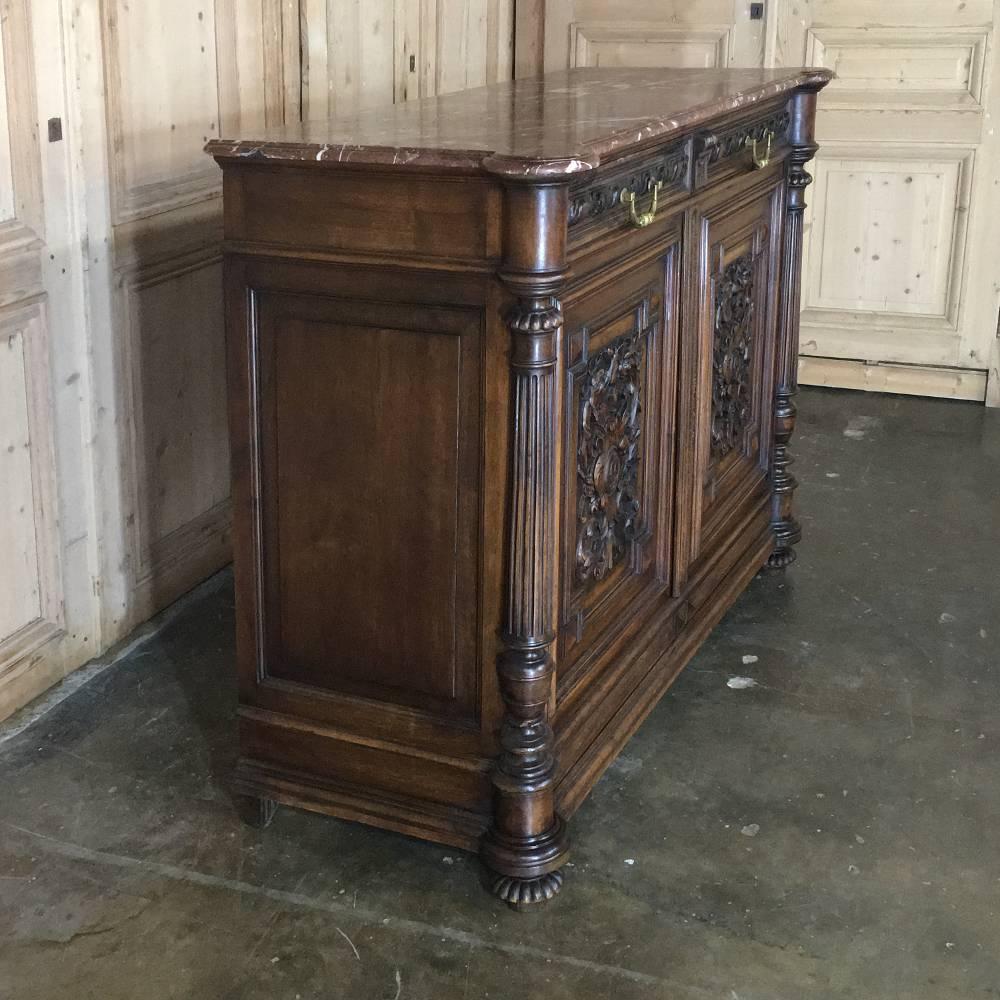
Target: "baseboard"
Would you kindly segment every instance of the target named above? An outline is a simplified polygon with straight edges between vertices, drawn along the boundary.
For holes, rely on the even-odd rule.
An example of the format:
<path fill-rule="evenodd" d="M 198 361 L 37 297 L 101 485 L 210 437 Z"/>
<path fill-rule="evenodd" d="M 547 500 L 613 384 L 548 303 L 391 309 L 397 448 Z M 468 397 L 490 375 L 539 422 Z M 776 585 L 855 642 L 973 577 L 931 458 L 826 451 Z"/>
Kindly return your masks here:
<path fill-rule="evenodd" d="M 910 395 L 926 396 L 983 402 L 986 397 L 987 371 L 902 364 L 888 362 L 872 363 L 858 360 L 800 356 L 798 380 L 801 385 L 824 386 Z"/>

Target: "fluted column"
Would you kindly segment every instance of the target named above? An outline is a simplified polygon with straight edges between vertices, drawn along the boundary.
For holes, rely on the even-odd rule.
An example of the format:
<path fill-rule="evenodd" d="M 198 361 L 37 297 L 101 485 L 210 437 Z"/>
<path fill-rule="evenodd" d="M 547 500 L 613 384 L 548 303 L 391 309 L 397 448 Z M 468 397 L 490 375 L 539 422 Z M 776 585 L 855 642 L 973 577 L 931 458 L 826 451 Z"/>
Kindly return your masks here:
<path fill-rule="evenodd" d="M 786 162 L 787 204 L 785 222 L 782 269 L 782 292 L 774 420 L 774 442 L 771 467 L 772 504 L 771 525 L 775 538 L 775 548 L 767 563 L 770 568 L 785 568 L 797 558 L 793 547 L 801 538 L 801 527 L 793 513 L 793 496 L 798 484 L 790 469 L 794 461 L 789 446 L 795 428 L 801 294 L 801 283 L 805 189 L 813 181 L 805 167 L 817 150 L 813 130 L 817 90 L 798 91 L 790 102 L 789 139 L 793 147 Z"/>
<path fill-rule="evenodd" d="M 514 183 L 506 188 L 504 262 L 500 280 L 518 297 L 505 318 L 509 330 L 512 395 L 511 484 L 508 530 L 509 562 L 502 654 L 497 663 L 499 686 L 505 708 L 500 738 L 501 749 L 493 770 L 494 807 L 492 824 L 482 843 L 482 857 L 492 874 L 491 887 L 496 895 L 517 908 L 550 899 L 559 890 L 568 849 L 565 825 L 555 811 L 554 790 L 555 769 L 554 738 L 547 712 L 555 674 L 550 648 L 555 636 L 556 468 L 558 442 L 557 383 L 558 339 L 562 323 L 561 307 L 555 294 L 563 278 L 567 199 L 565 186 Z"/>

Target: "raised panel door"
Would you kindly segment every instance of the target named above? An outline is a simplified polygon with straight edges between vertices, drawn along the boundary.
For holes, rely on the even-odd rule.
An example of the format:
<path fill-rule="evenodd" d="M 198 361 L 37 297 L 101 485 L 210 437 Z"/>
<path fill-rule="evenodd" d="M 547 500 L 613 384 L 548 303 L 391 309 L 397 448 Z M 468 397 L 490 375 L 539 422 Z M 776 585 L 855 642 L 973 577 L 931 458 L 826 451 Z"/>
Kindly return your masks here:
<path fill-rule="evenodd" d="M 687 229 L 689 270 L 684 309 L 686 334 L 681 348 L 680 431 L 680 498 L 678 506 L 678 561 L 675 579 L 678 589 L 696 563 L 714 554 L 744 517 L 767 498 L 774 388 L 777 305 L 784 185 L 772 170 L 770 178 L 753 177 L 740 195 L 727 194 L 722 202 L 712 196 L 690 212 Z"/>
<path fill-rule="evenodd" d="M 564 447 L 559 654 L 560 686 L 564 690 L 591 659 L 649 600 L 669 586 L 672 534 L 672 486 L 677 337 L 677 310 L 680 276 L 680 229 L 650 260 L 604 276 L 599 287 L 589 287 L 565 304 L 564 345 L 566 376 L 564 395 Z"/>
<path fill-rule="evenodd" d="M 257 398 L 251 428 L 233 426 L 237 441 L 254 455 L 249 483 L 241 472 L 236 477 L 237 503 L 250 503 L 245 491 L 256 483 L 257 595 L 242 594 L 248 604 L 259 602 L 260 635 L 256 678 L 265 686 L 290 684 L 317 702 L 321 715 L 333 699 L 364 699 L 381 711 L 416 710 L 428 717 L 474 725 L 479 717 L 479 628 L 478 593 L 482 382 L 482 311 L 474 308 L 445 308 L 336 298 L 318 290 L 294 292 L 267 285 L 253 289 L 242 364 L 250 364 Z M 269 705 L 267 693 L 256 693 L 257 704 Z"/>

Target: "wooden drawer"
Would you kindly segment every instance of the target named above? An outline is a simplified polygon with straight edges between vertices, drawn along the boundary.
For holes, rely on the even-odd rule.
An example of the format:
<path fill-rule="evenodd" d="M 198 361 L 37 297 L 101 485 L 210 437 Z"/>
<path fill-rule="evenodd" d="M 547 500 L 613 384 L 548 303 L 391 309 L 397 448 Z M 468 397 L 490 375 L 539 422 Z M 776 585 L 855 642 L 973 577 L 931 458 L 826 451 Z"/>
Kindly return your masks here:
<path fill-rule="evenodd" d="M 576 183 L 571 190 L 568 224 L 570 253 L 592 252 L 595 244 L 627 238 L 633 243 L 659 239 L 664 224 L 691 195 L 734 176 L 754 172 L 754 142 L 758 158 L 768 155 L 771 161 L 778 161 L 787 153 L 790 116 L 785 104 L 755 110 L 721 129 L 699 131 L 650 152 L 611 162 Z M 621 196 L 629 191 L 636 197 L 636 212 L 646 212 L 652 207 L 653 190 L 658 184 L 656 222 L 638 231 L 630 221 L 628 207 Z"/>

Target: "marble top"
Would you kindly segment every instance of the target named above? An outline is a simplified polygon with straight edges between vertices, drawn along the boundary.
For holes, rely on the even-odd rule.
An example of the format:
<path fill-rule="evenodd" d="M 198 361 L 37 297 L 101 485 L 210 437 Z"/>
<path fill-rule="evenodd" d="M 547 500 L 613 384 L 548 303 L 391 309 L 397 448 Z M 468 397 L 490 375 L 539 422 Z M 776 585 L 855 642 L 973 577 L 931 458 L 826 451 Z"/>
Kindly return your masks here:
<path fill-rule="evenodd" d="M 584 68 L 570 70 L 367 110 L 350 116 L 293 124 L 248 135 L 214 139 L 204 148 L 221 163 L 237 161 L 296 161 L 325 167 L 378 165 L 469 172 L 487 171 L 507 176 L 552 177 L 594 169 L 606 158 L 701 125 L 713 119 L 781 96 L 798 87 L 821 88 L 833 75 L 826 69 L 617 69 Z"/>

